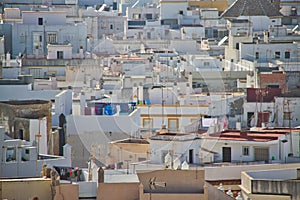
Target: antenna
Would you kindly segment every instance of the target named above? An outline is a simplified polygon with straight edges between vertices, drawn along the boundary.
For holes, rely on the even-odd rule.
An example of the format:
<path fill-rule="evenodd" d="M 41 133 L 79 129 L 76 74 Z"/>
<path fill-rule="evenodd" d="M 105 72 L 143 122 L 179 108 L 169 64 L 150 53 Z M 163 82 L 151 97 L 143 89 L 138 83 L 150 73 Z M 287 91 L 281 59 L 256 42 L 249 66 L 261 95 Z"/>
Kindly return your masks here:
<path fill-rule="evenodd" d="M 149 183 L 150 195 L 150 200 L 152 200 L 152 195 L 151 197 L 152 191 L 153 190 L 155 190 L 157 186 L 158 187 L 165 188 L 166 186 L 166 182 L 156 182 L 156 177 L 153 177 L 149 179 Z"/>

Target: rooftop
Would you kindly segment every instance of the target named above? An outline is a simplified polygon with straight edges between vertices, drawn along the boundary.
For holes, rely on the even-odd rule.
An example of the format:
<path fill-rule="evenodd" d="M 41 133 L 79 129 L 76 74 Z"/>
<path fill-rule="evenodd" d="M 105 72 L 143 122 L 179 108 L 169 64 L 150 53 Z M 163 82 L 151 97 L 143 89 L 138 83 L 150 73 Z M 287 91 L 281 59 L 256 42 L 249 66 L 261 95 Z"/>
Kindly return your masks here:
<path fill-rule="evenodd" d="M 240 16 L 263 16 L 274 17 L 278 17 L 282 16 L 282 15 L 276 7 L 268 0 L 236 0 L 229 8 L 222 13 L 221 17 L 224 18 L 236 18 Z"/>
<path fill-rule="evenodd" d="M 226 140 L 237 141 L 244 141 L 263 142 L 267 142 L 275 140 L 279 139 L 277 138 L 288 133 L 288 130 L 285 131 L 287 132 L 276 132 L 269 130 L 271 131 L 261 132 L 253 132 L 255 131 L 244 132 L 232 130 L 229 130 L 219 133 L 210 134 L 205 138 L 210 139 Z"/>
<path fill-rule="evenodd" d="M 132 138 L 129 138 L 125 139 L 111 142 L 113 143 L 117 143 L 132 144 L 149 144 L 149 142 L 145 140 L 141 139 Z"/>

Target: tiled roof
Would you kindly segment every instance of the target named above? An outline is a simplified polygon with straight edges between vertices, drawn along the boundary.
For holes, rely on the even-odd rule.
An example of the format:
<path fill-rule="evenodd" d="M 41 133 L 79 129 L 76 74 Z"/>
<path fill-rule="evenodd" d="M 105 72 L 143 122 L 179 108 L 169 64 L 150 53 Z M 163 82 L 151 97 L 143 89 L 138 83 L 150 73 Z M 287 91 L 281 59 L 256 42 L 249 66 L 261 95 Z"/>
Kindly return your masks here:
<path fill-rule="evenodd" d="M 267 132 L 260 133 L 262 132 L 249 132 L 231 131 L 225 131 L 221 133 L 211 134 L 205 138 L 210 139 L 214 139 L 232 141 L 244 141 L 263 142 L 267 142 L 277 140 L 279 139 L 277 138 L 288 133 L 288 131 L 284 132 L 275 132 L 271 131 Z"/>
<path fill-rule="evenodd" d="M 222 13 L 221 17 L 224 18 L 235 18 L 241 16 L 260 16 L 277 17 L 282 16 L 282 15 L 276 7 L 268 0 L 236 0 L 231 6 Z"/>

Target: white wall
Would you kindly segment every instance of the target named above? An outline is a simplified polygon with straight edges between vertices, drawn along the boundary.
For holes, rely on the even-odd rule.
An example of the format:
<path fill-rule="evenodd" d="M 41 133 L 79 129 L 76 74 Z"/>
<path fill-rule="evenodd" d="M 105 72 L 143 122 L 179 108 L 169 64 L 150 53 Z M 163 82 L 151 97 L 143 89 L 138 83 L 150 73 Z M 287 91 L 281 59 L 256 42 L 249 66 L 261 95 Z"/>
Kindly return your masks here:
<path fill-rule="evenodd" d="M 277 113 L 278 121 L 278 126 L 282 126 L 287 127 L 292 126 L 290 127 L 295 127 L 300 125 L 300 104 L 299 97 L 291 97 L 287 98 L 281 97 L 276 97 L 275 100 L 276 104 L 276 108 L 278 109 Z M 284 112 L 291 112 L 291 120 L 284 120 L 283 116 L 284 114 Z"/>
<path fill-rule="evenodd" d="M 183 11 L 183 15 L 186 15 L 187 12 L 188 2 L 182 1 L 171 2 L 165 1 L 161 1 L 160 4 L 160 18 L 161 20 L 168 19 L 177 19 L 179 11 L 181 10 Z"/>
<path fill-rule="evenodd" d="M 298 162 L 297 164 L 274 164 L 254 165 L 246 165 L 232 166 L 212 167 L 206 167 L 205 170 L 205 176 L 206 180 L 212 180 L 210 181 L 217 180 L 230 180 L 241 179 L 241 172 L 244 171 L 264 170 L 279 169 L 284 169 L 295 168 L 299 167 L 299 166 Z"/>
<path fill-rule="evenodd" d="M 164 158 L 162 162 L 162 151 L 173 151 L 174 155 L 173 159 L 179 158 L 181 162 L 185 161 L 185 160 L 189 161 L 189 150 L 193 148 L 193 162 L 195 163 L 199 163 L 200 161 L 199 156 L 200 140 L 195 140 L 175 141 L 177 140 L 175 139 L 179 137 L 174 137 L 174 140 L 172 137 L 170 141 L 158 140 L 150 140 L 150 152 L 151 150 L 150 157 L 151 163 L 155 163 L 162 164 L 164 163 Z M 178 136 L 181 137 L 186 137 L 184 136 Z"/>
<path fill-rule="evenodd" d="M 48 152 L 47 146 L 48 148 L 47 139 L 47 118 L 45 117 L 41 119 L 30 119 L 30 124 L 29 128 L 30 136 L 30 142 L 34 142 L 34 141 L 38 143 L 39 150 L 39 154 L 47 154 Z M 35 136 L 39 134 L 41 135 L 41 137 Z"/>
<path fill-rule="evenodd" d="M 287 59 L 283 56 L 285 56 L 285 52 L 288 51 L 290 52 L 290 57 L 292 58 L 296 58 L 297 56 L 297 44 L 289 43 L 272 43 L 252 44 L 245 44 L 241 43 L 240 46 L 240 59 L 248 59 L 253 60 L 255 57 L 255 53 L 259 51 L 259 59 L 263 59 L 272 60 L 275 58 L 275 52 L 280 52 L 280 60 L 284 61 L 288 61 L 291 59 Z"/>
<path fill-rule="evenodd" d="M 48 52 L 47 59 L 60 59 L 57 56 L 57 52 L 63 52 L 63 59 L 72 59 L 72 46 L 71 44 L 65 45 L 49 45 L 48 43 L 47 49 L 48 47 Z"/>
<path fill-rule="evenodd" d="M 272 180 L 282 180 L 297 179 L 297 169 L 293 168 L 295 169 L 287 169 L 273 170 L 255 171 L 254 172 L 252 171 L 247 172 L 248 175 L 255 179 Z"/>
<path fill-rule="evenodd" d="M 81 135 L 83 136 L 87 133 L 91 133 L 93 132 L 101 134 L 110 132 L 115 133 L 125 133 L 129 135 L 134 134 L 137 130 L 139 126 L 139 122 L 135 121 L 135 117 L 134 115 L 126 116 L 121 115 L 119 116 L 107 116 L 103 115 L 99 116 L 96 115 L 92 116 L 73 116 L 69 115 L 71 116 L 67 116 L 67 135 Z"/>
<path fill-rule="evenodd" d="M 66 24 L 66 14 L 65 12 L 61 12 L 55 11 L 57 12 L 45 11 L 24 11 L 22 12 L 23 20 L 23 24 L 29 24 L 38 25 L 38 18 L 43 18 L 43 23 L 46 25 L 62 25 Z"/>
<path fill-rule="evenodd" d="M 204 38 L 205 36 L 205 28 L 203 27 L 191 27 L 185 26 L 181 28 L 181 33 L 182 37 L 180 38 L 184 39 L 188 38 L 189 39 L 197 39 Z"/>
<path fill-rule="evenodd" d="M 266 142 L 262 142 L 240 141 L 221 140 L 211 139 L 204 139 L 201 145 L 201 147 L 218 153 L 218 155 L 215 160 L 217 162 L 222 162 L 222 148 L 225 147 L 231 147 L 231 160 L 235 162 L 249 162 L 254 161 L 254 148 L 257 147 L 269 147 L 269 159 L 271 160 L 274 155 L 275 160 L 279 160 L 279 153 L 278 142 L 276 141 Z M 249 147 L 249 156 L 246 156 L 242 155 L 242 150 L 243 146 L 245 146 Z"/>
<path fill-rule="evenodd" d="M 269 17 L 265 16 L 239 16 L 238 19 L 247 19 L 251 21 L 253 25 L 253 30 L 256 31 L 268 30 L 270 24 L 271 25 L 281 25 L 281 18 L 274 18 L 270 19 Z"/>
<path fill-rule="evenodd" d="M 182 106 L 178 105 L 177 107 L 175 106 L 165 106 L 163 110 L 161 106 L 159 105 L 151 105 L 147 106 L 142 106 L 138 109 L 140 109 L 140 113 L 142 117 L 139 119 L 142 126 L 143 122 L 143 118 L 148 119 L 148 115 L 153 121 L 153 127 L 150 128 L 158 128 L 159 130 L 162 126 L 162 122 L 168 127 L 168 119 L 178 119 L 178 130 L 183 130 L 184 127 L 189 124 L 194 120 L 199 119 L 201 115 L 207 115 L 208 113 L 208 107 L 196 106 L 186 106 L 182 105 Z M 164 113 L 164 115 L 162 115 L 162 110 Z M 148 128 L 150 127 L 142 127 L 144 128 Z"/>

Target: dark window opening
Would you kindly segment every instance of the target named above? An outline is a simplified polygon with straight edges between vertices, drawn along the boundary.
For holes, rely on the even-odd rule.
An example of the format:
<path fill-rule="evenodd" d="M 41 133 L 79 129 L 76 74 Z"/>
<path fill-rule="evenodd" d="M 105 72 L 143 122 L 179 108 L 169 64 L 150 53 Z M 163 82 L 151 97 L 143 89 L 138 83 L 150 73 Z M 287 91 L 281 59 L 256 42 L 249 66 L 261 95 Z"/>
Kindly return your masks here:
<path fill-rule="evenodd" d="M 57 59 L 63 59 L 63 51 L 57 51 Z"/>
<path fill-rule="evenodd" d="M 43 18 L 38 18 L 38 25 L 43 25 Z"/>
<path fill-rule="evenodd" d="M 19 132 L 19 139 L 23 140 L 24 138 L 24 133 L 23 129 L 20 129 Z"/>
<path fill-rule="evenodd" d="M 286 51 L 288 52 L 285 52 L 285 58 L 288 59 L 290 58 L 290 52 Z"/>

